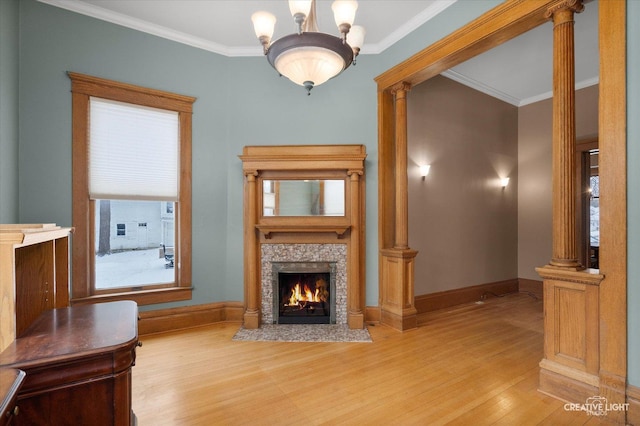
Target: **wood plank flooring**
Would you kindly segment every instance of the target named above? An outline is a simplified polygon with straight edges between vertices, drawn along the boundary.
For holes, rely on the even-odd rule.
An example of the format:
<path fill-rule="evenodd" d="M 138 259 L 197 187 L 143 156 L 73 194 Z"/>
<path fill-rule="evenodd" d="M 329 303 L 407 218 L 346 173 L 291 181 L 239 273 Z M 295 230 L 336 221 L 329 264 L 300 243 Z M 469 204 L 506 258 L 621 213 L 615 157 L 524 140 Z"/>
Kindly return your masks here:
<path fill-rule="evenodd" d="M 412 425 L 597 425 L 604 419 L 587 415 L 583 412 L 568 412 L 563 409 L 564 403 L 537 391 L 538 363 L 542 357 L 542 302 L 524 294 L 514 294 L 499 298 L 490 298 L 483 304 L 472 303 L 419 316 L 419 329 L 402 333 L 380 325 L 368 326 L 374 343 L 316 343 L 240 342 L 231 340 L 240 323 L 223 323 L 177 332 L 144 336 L 133 372 L 133 407 L 141 426 L 174 425 Z"/>

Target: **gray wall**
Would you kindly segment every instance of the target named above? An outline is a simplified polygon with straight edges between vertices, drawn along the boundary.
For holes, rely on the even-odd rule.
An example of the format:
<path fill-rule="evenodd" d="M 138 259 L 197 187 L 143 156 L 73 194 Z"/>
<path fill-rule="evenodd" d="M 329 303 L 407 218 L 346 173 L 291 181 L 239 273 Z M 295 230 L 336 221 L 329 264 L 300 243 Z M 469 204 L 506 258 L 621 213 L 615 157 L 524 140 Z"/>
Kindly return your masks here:
<path fill-rule="evenodd" d="M 0 223 L 14 223 L 18 221 L 18 103 L 18 57 L 19 53 L 18 44 L 18 25 L 19 7 L 18 0 L 2 0 L 0 4 Z"/>
<path fill-rule="evenodd" d="M 640 326 L 640 261 L 640 197 L 640 119 L 640 72 L 640 50 L 637 46 L 637 40 L 640 40 L 640 2 L 633 0 L 627 0 L 627 148 L 627 166 L 628 180 L 627 185 L 628 207 L 627 231 L 628 245 L 627 263 L 628 267 L 628 298 L 627 302 L 628 310 L 628 378 L 628 383 L 640 388 L 640 334 L 638 330 Z"/>
<path fill-rule="evenodd" d="M 518 112 L 516 107 L 443 77 L 437 76 L 415 87 L 409 92 L 408 107 L 409 166 L 408 170 L 410 247 L 419 251 L 415 266 L 415 294 L 419 295 L 517 278 L 517 195 L 518 189 L 517 166 L 517 128 Z M 431 164 L 430 173 L 423 181 L 419 174 L 419 164 Z M 504 189 L 499 185 L 502 177 L 510 177 L 510 184 Z"/>
<path fill-rule="evenodd" d="M 2 222 L 54 222 L 71 226 L 71 134 L 69 80 L 64 72 L 70 70 L 198 97 L 194 110 L 193 215 L 194 231 L 193 276 L 196 289 L 191 304 L 242 299 L 242 172 L 238 155 L 246 144 L 341 143 L 364 143 L 367 147 L 367 305 L 377 305 L 377 137 L 375 76 L 453 31 L 498 4 L 499 0 L 460 1 L 379 55 L 360 57 L 358 64 L 337 79 L 315 89 L 311 97 L 305 97 L 300 88 L 276 77 L 263 58 L 228 58 L 72 13 L 30 0 L 0 0 L 0 60 L 0 121 L 0 218 Z M 628 56 L 629 234 L 629 259 L 640 259 L 640 236 L 635 219 L 640 217 L 640 175 L 638 171 L 640 123 L 635 119 L 640 113 L 639 75 L 635 72 L 640 66 L 640 51 L 629 42 Z M 629 262 L 629 330 L 640 327 L 640 267 L 637 262 Z M 629 332 L 629 382 L 640 387 L 640 335 Z M 640 40 L 640 2 L 628 0 L 628 40 Z M 16 8 L 19 7 L 19 43 L 15 32 Z M 17 151 L 15 135 L 19 135 L 19 160 Z"/>
<path fill-rule="evenodd" d="M 534 280 L 542 280 L 536 272 L 534 268 L 546 265 L 551 260 L 552 240 L 552 188 L 551 184 L 552 132 L 552 99 L 547 99 L 519 108 L 518 121 L 518 183 L 518 277 Z M 578 139 L 598 135 L 598 85 L 576 91 L 576 135 Z"/>
<path fill-rule="evenodd" d="M 197 97 L 193 120 L 193 275 L 194 295 L 191 301 L 150 307 L 155 308 L 243 299 L 242 252 L 242 177 L 240 155 L 243 145 L 290 144 L 362 143 L 367 147 L 366 178 L 367 245 L 366 288 L 366 305 L 378 305 L 377 257 L 377 116 L 375 76 L 449 33 L 498 3 L 494 0 L 455 5 L 380 55 L 360 57 L 357 65 L 334 80 L 317 88 L 307 97 L 303 89 L 278 76 L 263 58 L 228 58 L 30 0 L 21 0 L 20 6 L 20 76 L 19 107 L 20 154 L 18 162 L 19 178 L 19 222 L 55 222 L 61 225 L 71 226 L 71 107 L 70 84 L 65 72 L 72 71 Z"/>

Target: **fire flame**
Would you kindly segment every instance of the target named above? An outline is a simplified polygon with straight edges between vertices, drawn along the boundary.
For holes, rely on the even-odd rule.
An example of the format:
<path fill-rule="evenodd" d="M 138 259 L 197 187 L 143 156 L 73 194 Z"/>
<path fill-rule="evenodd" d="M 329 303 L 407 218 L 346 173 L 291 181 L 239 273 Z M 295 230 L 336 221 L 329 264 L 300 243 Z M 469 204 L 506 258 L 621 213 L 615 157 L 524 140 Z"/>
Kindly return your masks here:
<path fill-rule="evenodd" d="M 299 306 L 301 302 L 321 302 L 320 293 L 320 289 L 316 288 L 314 293 L 306 284 L 303 290 L 298 282 L 291 291 L 291 295 L 289 299 L 289 304 L 286 306 Z"/>

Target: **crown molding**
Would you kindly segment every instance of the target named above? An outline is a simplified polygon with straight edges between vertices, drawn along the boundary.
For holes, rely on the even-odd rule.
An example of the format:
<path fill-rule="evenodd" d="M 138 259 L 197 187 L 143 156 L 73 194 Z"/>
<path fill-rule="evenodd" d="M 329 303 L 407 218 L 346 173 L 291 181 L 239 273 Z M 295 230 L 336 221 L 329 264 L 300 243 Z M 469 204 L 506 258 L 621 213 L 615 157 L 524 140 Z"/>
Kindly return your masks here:
<path fill-rule="evenodd" d="M 201 38 L 135 18 L 78 0 L 38 0 L 39 2 L 67 10 L 156 36 L 229 57 L 239 57 L 264 56 L 262 46 L 250 46 L 230 47 Z M 431 5 L 377 44 L 365 44 L 359 54 L 379 54 L 431 19 L 456 2 L 458 0 L 435 0 Z"/>
<path fill-rule="evenodd" d="M 458 1 L 456 0 L 435 0 L 432 4 L 405 24 L 393 32 L 379 43 L 371 45 L 365 45 L 360 53 L 371 54 L 379 54 L 421 26 Z"/>
<path fill-rule="evenodd" d="M 487 86 L 480 82 L 450 69 L 449 70 L 442 72 L 441 75 L 469 87 L 515 106 L 520 106 L 521 100 L 491 87 Z"/>
<path fill-rule="evenodd" d="M 553 97 L 553 92 L 549 91 L 538 95 L 520 100 L 519 106 L 523 106 L 537 102 L 542 100 L 549 99 Z M 599 77 L 594 77 L 575 83 L 575 90 L 579 90 L 588 87 L 599 84 Z"/>
<path fill-rule="evenodd" d="M 163 38 L 194 47 L 227 56 L 231 56 L 229 47 L 214 42 L 142 20 L 134 18 L 77 0 L 38 0 L 39 2 L 74 12 L 108 22 Z M 261 48 L 256 50 L 261 53 Z"/>
<path fill-rule="evenodd" d="M 450 69 L 440 74 L 441 75 L 457 82 L 478 91 L 486 94 L 515 106 L 520 107 L 540 101 L 552 98 L 553 95 L 552 90 L 535 96 L 523 99 L 517 98 L 495 89 L 480 82 Z M 595 85 L 599 83 L 599 77 L 595 77 L 589 79 L 583 80 L 575 84 L 575 90 L 578 90 Z"/>

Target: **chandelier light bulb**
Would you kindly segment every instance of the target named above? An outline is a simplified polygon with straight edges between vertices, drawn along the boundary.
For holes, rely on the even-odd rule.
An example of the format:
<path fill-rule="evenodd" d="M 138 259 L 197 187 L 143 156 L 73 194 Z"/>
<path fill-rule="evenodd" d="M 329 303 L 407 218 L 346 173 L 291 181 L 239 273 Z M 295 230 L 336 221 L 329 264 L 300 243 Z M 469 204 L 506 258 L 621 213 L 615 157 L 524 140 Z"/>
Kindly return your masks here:
<path fill-rule="evenodd" d="M 358 4 L 356 0 L 335 0 L 332 4 L 332 9 L 334 13 L 334 17 L 336 24 L 338 27 L 342 24 L 346 23 L 352 26 L 355 19 L 355 14 L 358 7 Z"/>
<path fill-rule="evenodd" d="M 366 32 L 364 27 L 357 25 L 353 25 L 347 35 L 347 43 L 351 46 L 354 51 L 354 56 L 358 55 L 363 45 Z"/>
<path fill-rule="evenodd" d="M 311 7 L 311 0 L 289 0 L 289 7 L 291 14 L 294 18 L 296 14 L 301 14 L 308 17 Z"/>
<path fill-rule="evenodd" d="M 332 3 L 332 8 L 334 15 L 335 22 L 339 29 L 342 34 L 347 34 L 353 23 L 355 19 L 355 14 L 358 7 L 358 4 L 356 0 L 337 0 Z"/>
<path fill-rule="evenodd" d="M 262 41 L 262 38 L 266 38 L 270 41 L 273 35 L 275 27 L 276 19 L 274 15 L 268 12 L 264 11 L 259 11 L 252 14 L 251 18 L 254 26 L 254 30 L 257 37 Z"/>

